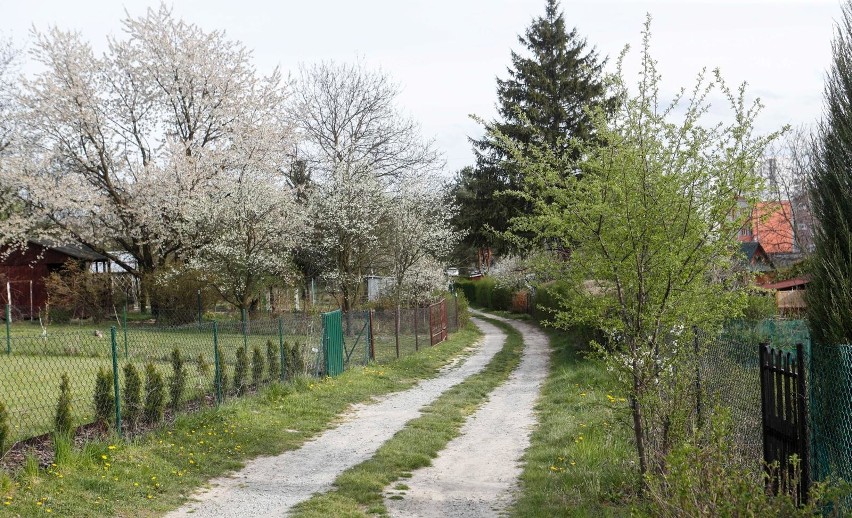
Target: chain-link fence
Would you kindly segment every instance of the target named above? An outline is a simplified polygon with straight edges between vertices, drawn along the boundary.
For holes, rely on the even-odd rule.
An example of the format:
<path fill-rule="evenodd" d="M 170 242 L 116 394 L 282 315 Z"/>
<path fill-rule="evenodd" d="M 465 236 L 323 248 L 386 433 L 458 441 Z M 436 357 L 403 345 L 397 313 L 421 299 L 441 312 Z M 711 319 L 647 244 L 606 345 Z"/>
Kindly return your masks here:
<path fill-rule="evenodd" d="M 112 321 L 61 324 L 32 321 L 5 320 L 4 339 L 0 344 L 0 402 L 6 407 L 6 420 L 11 432 L 5 445 L 54 431 L 60 391 L 60 378 L 67 374 L 72 426 L 88 425 L 96 420 L 95 399 L 96 383 L 99 373 L 117 381 L 123 433 L 132 433 L 146 424 L 145 407 L 151 393 L 151 378 L 159 378 L 165 414 L 211 405 L 226 398 L 245 393 L 273 380 L 287 380 L 296 375 L 323 376 L 322 323 L 318 313 L 287 313 L 277 316 L 224 318 L 211 321 L 198 313 L 160 309 L 156 315 L 137 315 L 115 310 Z M 395 310 L 351 311 L 342 316 L 345 366 L 362 365 L 372 361 L 381 363 L 412 354 L 429 345 L 429 312 L 427 307 Z M 451 298 L 448 304 L 450 331 L 458 329 L 457 304 Z M 172 392 L 180 384 L 179 401 L 173 402 Z M 137 401 L 128 396 L 137 392 Z"/>

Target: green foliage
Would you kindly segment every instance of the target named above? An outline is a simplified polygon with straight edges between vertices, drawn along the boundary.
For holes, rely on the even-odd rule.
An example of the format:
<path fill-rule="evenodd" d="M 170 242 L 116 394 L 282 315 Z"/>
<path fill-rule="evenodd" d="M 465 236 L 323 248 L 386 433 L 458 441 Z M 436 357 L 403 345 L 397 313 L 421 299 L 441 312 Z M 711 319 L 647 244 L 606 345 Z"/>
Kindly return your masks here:
<path fill-rule="evenodd" d="M 746 304 L 743 310 L 743 318 L 748 321 L 755 322 L 775 317 L 777 312 L 775 298 L 773 293 L 754 289 L 756 290 L 749 290 L 746 299 Z"/>
<path fill-rule="evenodd" d="M 852 4 L 845 1 L 842 5 L 842 19 L 838 24 L 832 46 L 833 58 L 831 69 L 826 77 L 824 118 L 816 138 L 816 150 L 810 182 L 812 212 L 817 222 L 814 238 L 815 249 L 811 258 L 812 276 L 806 293 L 808 315 L 815 343 L 827 345 L 852 344 L 852 275 L 852 227 L 848 216 L 852 213 L 852 173 L 848 167 L 849 157 L 852 152 Z"/>
<path fill-rule="evenodd" d="M 160 423 L 163 419 L 165 404 L 165 388 L 162 374 L 157 370 L 154 364 L 148 363 L 145 370 L 146 374 L 145 389 L 145 398 L 143 410 L 143 417 L 146 422 L 151 423 Z"/>
<path fill-rule="evenodd" d="M 798 488 L 798 470 L 794 460 L 793 476 L 779 473 L 777 467 L 770 470 L 777 482 L 779 476 L 786 479 L 781 484 L 790 488 L 790 493 L 770 494 L 765 489 L 769 476 L 762 471 L 756 472 L 752 465 L 744 465 L 736 453 L 731 437 L 730 418 L 727 412 L 716 412 L 706 434 L 701 433 L 674 448 L 667 458 L 665 468 L 661 473 L 647 476 L 647 496 L 650 503 L 648 511 L 650 516 L 675 518 L 685 516 L 701 517 L 738 516 L 745 514 L 752 516 L 810 517 L 819 515 L 821 510 L 831 510 L 827 505 L 835 496 L 830 485 L 817 483 L 811 490 L 808 504 L 800 506 L 795 495 Z"/>
<path fill-rule="evenodd" d="M 56 409 L 54 421 L 54 430 L 59 434 L 70 434 L 72 430 L 72 407 L 71 403 L 72 399 L 69 379 L 67 373 L 62 373 L 59 388 L 59 396 Z"/>
<path fill-rule="evenodd" d="M 457 291 L 461 291 L 467 301 L 471 302 L 475 302 L 476 297 L 475 292 L 475 287 L 477 282 L 469 279 L 460 279 L 455 280 L 454 285 Z"/>
<path fill-rule="evenodd" d="M 468 324 L 470 319 L 469 302 L 468 298 L 464 292 L 456 292 L 457 305 L 458 311 L 458 317 L 459 329 L 465 328 Z"/>
<path fill-rule="evenodd" d="M 234 371 L 233 389 L 237 396 L 241 395 L 245 390 L 247 369 L 248 369 L 248 361 L 246 353 L 243 348 L 238 348 L 236 352 L 236 361 Z"/>
<path fill-rule="evenodd" d="M 304 374 L 305 368 L 305 363 L 301 345 L 297 342 L 293 342 L 291 345 L 289 342 L 285 342 L 286 373 L 286 378 L 290 380 L 299 375 Z"/>
<path fill-rule="evenodd" d="M 142 412 L 142 381 L 139 371 L 133 363 L 128 363 L 123 367 L 124 381 L 124 385 L 122 395 L 122 417 L 129 427 L 133 427 L 136 425 Z"/>
<path fill-rule="evenodd" d="M 103 425 L 108 425 L 114 416 L 115 408 L 114 382 L 112 372 L 102 367 L 98 371 L 95 380 L 95 385 L 93 402 L 94 404 L 96 422 Z"/>
<path fill-rule="evenodd" d="M 548 0 L 544 17 L 536 18 L 519 40 L 524 49 L 522 53 L 512 52 L 508 79 L 497 79 L 499 119 L 486 124 L 487 134 L 483 139 L 473 142 L 477 167 L 459 172 L 454 191 L 456 204 L 460 207 L 455 225 L 469 231 L 466 242 L 477 247 L 512 248 L 512 242 L 499 238 L 512 218 L 526 213 L 530 207 L 529 200 L 505 194 L 523 189 L 523 172 L 518 169 L 515 161 L 506 150 L 496 132 L 512 140 L 522 149 L 535 141 L 547 147 L 554 155 L 568 159 L 578 159 L 581 151 L 575 143 L 593 139 L 596 129 L 588 110 L 605 103 L 605 87 L 601 79 L 602 66 L 594 50 L 588 48 L 584 39 L 573 29 L 568 31 L 556 0 Z"/>
<path fill-rule="evenodd" d="M 8 412 L 4 403 L 0 400 L 0 457 L 4 454 L 9 441 L 11 437 L 11 432 L 9 424 L 9 419 Z"/>
<path fill-rule="evenodd" d="M 59 466 L 68 466 L 71 462 L 73 454 L 73 436 L 71 432 L 57 432 L 52 435 L 54 454 L 54 458 L 53 463 Z"/>
<path fill-rule="evenodd" d="M 199 353 L 196 358 L 196 367 L 200 378 L 204 379 L 209 375 L 210 371 L 210 365 L 203 354 Z"/>
<path fill-rule="evenodd" d="M 182 403 L 183 397 L 185 390 L 187 375 L 186 369 L 184 365 L 184 361 L 178 348 L 174 348 L 170 356 L 172 369 L 172 374 L 169 381 L 169 385 L 170 401 L 169 405 L 174 411 L 179 410 Z"/>
<path fill-rule="evenodd" d="M 534 233 L 537 242 L 570 243 L 570 257 L 553 255 L 546 277 L 560 280 L 568 287 L 551 321 L 564 329 L 579 324 L 605 330 L 610 339 L 603 353 L 632 403 L 635 442 L 640 473 L 661 469 L 661 460 L 674 444 L 690 432 L 690 386 L 686 378 L 693 368 L 692 348 L 676 346 L 689 341 L 692 325 L 708 330 L 717 330 L 729 315 L 740 313 L 744 298 L 719 277 L 731 270 L 737 245 L 735 238 L 747 213 L 740 208 L 741 200 L 753 201 L 759 193 L 760 179 L 753 173 L 768 143 L 776 136 L 756 137 L 751 133 L 759 105 L 747 105 L 744 88 L 733 93 L 717 72 L 708 81 L 702 73 L 691 95 L 677 96 L 669 105 L 659 105 L 660 77 L 650 53 L 650 18 L 644 30 L 639 80 L 636 89 L 628 88 L 621 74 L 623 54 L 611 85 L 617 104 L 613 113 L 596 112 L 595 129 L 602 145 L 584 145 L 579 162 L 571 163 L 544 144 L 519 149 L 508 135 L 503 140 L 526 177 L 525 195 L 534 207 L 529 215 L 516 220 L 513 228 L 522 233 Z M 714 91 L 730 102 L 730 122 L 709 124 L 704 121 Z M 564 176 L 565 169 L 578 169 L 580 174 Z"/>
<path fill-rule="evenodd" d="M 270 381 L 276 381 L 279 379 L 281 371 L 280 359 L 278 346 L 270 339 L 266 343 L 266 355 L 268 367 L 268 376 Z"/>
<path fill-rule="evenodd" d="M 263 373 L 265 369 L 264 361 L 264 357 L 259 346 L 255 345 L 253 348 L 251 365 L 252 379 L 252 383 L 254 387 L 259 387 L 263 379 Z"/>

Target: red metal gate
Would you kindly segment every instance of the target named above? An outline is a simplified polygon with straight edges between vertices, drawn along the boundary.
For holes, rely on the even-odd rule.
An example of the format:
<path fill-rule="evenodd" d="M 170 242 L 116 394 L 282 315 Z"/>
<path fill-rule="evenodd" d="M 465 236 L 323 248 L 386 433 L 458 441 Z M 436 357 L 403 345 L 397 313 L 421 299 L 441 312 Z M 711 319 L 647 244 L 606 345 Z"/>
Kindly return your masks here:
<path fill-rule="evenodd" d="M 448 334 L 447 315 L 446 300 L 442 299 L 441 301 L 429 306 L 430 345 L 435 345 L 447 339 Z"/>

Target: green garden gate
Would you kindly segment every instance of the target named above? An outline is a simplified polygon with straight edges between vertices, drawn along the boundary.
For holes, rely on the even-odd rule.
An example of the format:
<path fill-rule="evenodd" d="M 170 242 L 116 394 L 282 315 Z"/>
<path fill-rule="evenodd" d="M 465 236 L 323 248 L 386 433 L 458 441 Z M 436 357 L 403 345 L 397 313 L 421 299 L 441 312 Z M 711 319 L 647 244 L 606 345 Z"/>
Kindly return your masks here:
<path fill-rule="evenodd" d="M 324 370 L 326 376 L 335 376 L 341 374 L 344 370 L 344 349 L 342 319 L 342 313 L 340 309 L 322 314 Z"/>

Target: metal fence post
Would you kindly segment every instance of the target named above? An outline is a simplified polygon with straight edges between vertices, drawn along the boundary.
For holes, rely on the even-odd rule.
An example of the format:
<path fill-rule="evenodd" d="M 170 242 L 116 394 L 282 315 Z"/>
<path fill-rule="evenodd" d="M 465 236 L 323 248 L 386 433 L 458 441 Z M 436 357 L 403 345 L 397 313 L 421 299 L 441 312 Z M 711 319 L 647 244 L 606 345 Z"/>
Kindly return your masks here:
<path fill-rule="evenodd" d="M 247 321 L 247 314 L 245 308 L 241 308 L 241 317 L 242 321 L 241 323 L 244 345 L 244 350 L 246 354 L 248 354 L 247 341 L 248 328 Z"/>
<path fill-rule="evenodd" d="M 371 360 L 375 361 L 375 346 L 373 326 L 373 316 L 374 310 L 370 308 L 368 317 L 369 319 L 369 348 L 370 352 L 369 352 Z"/>
<path fill-rule="evenodd" d="M 11 305 L 7 303 L 5 309 L 5 316 L 6 338 L 6 353 L 9 354 L 11 353 L 11 331 L 10 327 L 11 321 Z"/>
<path fill-rule="evenodd" d="M 702 406 L 701 381 L 700 360 L 700 348 L 698 332 L 698 327 L 693 325 L 693 335 L 695 359 L 695 378 L 696 400 L 696 407 L 697 421 L 699 429 L 702 427 L 703 421 L 702 415 L 703 411 Z"/>
<path fill-rule="evenodd" d="M 278 321 L 279 352 L 280 356 L 280 371 L 279 377 L 281 381 L 286 381 L 286 363 L 284 343 L 283 330 L 283 318 L 279 316 Z"/>
<path fill-rule="evenodd" d="M 419 309 L 416 305 L 413 310 L 414 312 L 414 323 L 415 345 L 415 351 L 419 351 L 419 347 L 418 326 L 418 317 Z"/>
<path fill-rule="evenodd" d="M 797 411 L 798 415 L 797 422 L 799 428 L 798 432 L 799 440 L 801 478 L 801 482 L 799 487 L 800 495 L 800 504 L 807 504 L 810 484 L 810 444 L 808 431 L 809 423 L 807 407 L 807 391 L 804 352 L 804 348 L 802 343 L 796 343 L 797 363 Z"/>
<path fill-rule="evenodd" d="M 214 382 L 215 396 L 217 405 L 221 404 L 222 400 L 222 376 L 220 364 L 220 359 L 218 343 L 218 321 L 213 321 L 213 334 L 214 356 Z"/>
<path fill-rule="evenodd" d="M 197 289 L 197 308 L 198 314 L 197 314 L 199 329 L 202 325 L 202 312 L 203 310 L 202 306 L 201 291 Z"/>
<path fill-rule="evenodd" d="M 111 326 L 111 343 L 113 372 L 114 392 L 115 404 L 115 423 L 116 431 L 120 437 L 122 434 L 121 415 L 120 392 L 120 383 L 118 375 L 117 343 L 116 336 L 116 330 L 115 326 Z"/>
<path fill-rule="evenodd" d="M 122 323 L 124 342 L 124 346 L 125 360 L 129 359 L 128 358 L 128 347 L 127 324 L 127 304 L 125 300 L 123 311 Z"/>
<path fill-rule="evenodd" d="M 394 324 L 395 332 L 395 338 L 396 358 L 398 359 L 400 356 L 400 346 L 399 342 L 400 322 L 399 323 L 400 312 L 399 305 L 397 305 L 395 311 L 395 326 Z"/>

